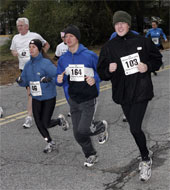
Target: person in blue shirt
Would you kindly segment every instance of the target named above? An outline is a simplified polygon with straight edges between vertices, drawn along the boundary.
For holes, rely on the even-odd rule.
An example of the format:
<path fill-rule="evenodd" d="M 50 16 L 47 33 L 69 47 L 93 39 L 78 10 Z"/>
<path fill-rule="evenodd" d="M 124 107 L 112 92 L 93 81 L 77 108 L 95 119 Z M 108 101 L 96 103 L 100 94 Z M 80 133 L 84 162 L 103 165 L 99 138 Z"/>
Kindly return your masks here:
<path fill-rule="evenodd" d="M 97 69 L 98 57 L 95 53 L 89 50 L 81 44 L 79 43 L 81 35 L 78 27 L 74 25 L 69 25 L 65 30 L 65 38 L 69 49 L 65 54 L 60 57 L 58 62 L 57 71 L 56 84 L 59 86 L 63 86 L 65 90 L 65 96 L 69 103 L 73 127 L 73 131 L 75 139 L 82 149 L 86 159 L 85 158 L 84 166 L 88 167 L 92 167 L 98 160 L 97 152 L 94 147 L 92 142 L 91 137 L 97 135 L 99 144 L 103 144 L 108 140 L 107 121 L 103 120 L 93 122 L 94 115 L 96 110 L 97 102 L 96 98 L 98 97 L 99 93 L 99 87 L 100 79 L 97 73 Z"/>
<path fill-rule="evenodd" d="M 164 39 L 166 43 L 168 41 L 166 36 L 162 29 L 160 28 L 158 28 L 158 22 L 156 21 L 152 21 L 152 29 L 149 29 L 149 30 L 145 36 L 145 37 L 149 37 L 149 35 L 156 46 L 157 46 L 159 50 L 163 50 L 164 49 L 161 42 L 161 35 Z"/>
<path fill-rule="evenodd" d="M 161 41 L 161 37 L 163 37 L 166 43 L 168 41 L 166 36 L 161 28 L 158 28 L 158 22 L 156 21 L 152 21 L 152 28 L 150 29 L 149 30 L 145 36 L 146 37 L 150 37 L 153 42 L 159 50 L 163 50 L 164 49 Z M 157 73 L 155 72 L 153 72 L 156 77 Z"/>
<path fill-rule="evenodd" d="M 16 81 L 20 86 L 25 87 L 29 85 L 32 98 L 32 102 L 33 114 L 36 125 L 40 133 L 47 143 L 47 144 L 44 150 L 44 153 L 48 153 L 55 149 L 55 143 L 52 139 L 47 129 L 56 125 L 62 126 L 63 130 L 67 130 L 69 128 L 69 124 L 66 120 L 64 116 L 65 115 L 60 114 L 57 119 L 51 119 L 55 107 L 56 99 L 56 94 L 57 96 L 56 90 L 55 79 L 57 71 L 57 68 L 46 55 L 42 48 L 42 42 L 38 39 L 34 39 L 30 41 L 29 46 L 30 55 L 31 55 L 30 61 L 28 61 L 25 65 L 20 77 L 18 77 Z"/>

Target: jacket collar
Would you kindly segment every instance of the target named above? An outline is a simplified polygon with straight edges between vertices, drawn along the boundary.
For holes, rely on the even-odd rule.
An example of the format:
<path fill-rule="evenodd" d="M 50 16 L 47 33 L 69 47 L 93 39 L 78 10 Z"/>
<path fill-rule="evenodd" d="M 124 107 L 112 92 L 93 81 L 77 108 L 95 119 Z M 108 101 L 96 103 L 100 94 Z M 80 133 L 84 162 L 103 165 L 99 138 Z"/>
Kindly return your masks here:
<path fill-rule="evenodd" d="M 123 36 L 118 36 L 118 35 L 116 36 L 120 39 L 128 39 L 132 37 L 133 36 L 135 35 L 130 31 L 129 31 Z"/>
<path fill-rule="evenodd" d="M 31 61 L 37 61 L 41 59 L 42 57 L 43 59 L 42 53 L 39 53 L 38 56 L 34 57 L 31 56 Z"/>
<path fill-rule="evenodd" d="M 76 55 L 77 53 L 77 55 L 81 53 L 83 51 L 87 49 L 84 45 L 80 44 L 79 45 L 79 46 L 76 52 L 72 54 L 68 49 L 69 54 L 74 55 Z"/>

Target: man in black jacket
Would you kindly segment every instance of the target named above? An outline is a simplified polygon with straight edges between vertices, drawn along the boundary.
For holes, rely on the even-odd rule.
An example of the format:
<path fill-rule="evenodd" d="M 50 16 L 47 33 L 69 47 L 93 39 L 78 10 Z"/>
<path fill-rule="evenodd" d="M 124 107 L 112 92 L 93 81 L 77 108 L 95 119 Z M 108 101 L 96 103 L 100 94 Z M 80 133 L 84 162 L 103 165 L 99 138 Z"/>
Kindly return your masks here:
<path fill-rule="evenodd" d="M 112 86 L 112 97 L 114 102 L 121 105 L 124 113 L 130 126 L 130 130 L 140 151 L 142 159 L 139 165 L 140 173 L 140 180 L 147 181 L 151 176 L 151 170 L 152 160 L 150 156 L 149 151 L 146 144 L 146 138 L 144 133 L 141 128 L 143 119 L 145 114 L 148 103 L 154 96 L 153 91 L 153 87 L 151 79 L 151 72 L 159 70 L 159 69 L 162 64 L 162 56 L 159 51 L 150 39 L 134 34 L 129 30 L 131 25 L 131 16 L 127 12 L 123 11 L 116 11 L 113 17 L 113 24 L 116 32 L 119 35 L 106 43 L 102 48 L 100 53 L 98 66 L 97 71 L 99 75 L 102 80 L 111 80 Z"/>

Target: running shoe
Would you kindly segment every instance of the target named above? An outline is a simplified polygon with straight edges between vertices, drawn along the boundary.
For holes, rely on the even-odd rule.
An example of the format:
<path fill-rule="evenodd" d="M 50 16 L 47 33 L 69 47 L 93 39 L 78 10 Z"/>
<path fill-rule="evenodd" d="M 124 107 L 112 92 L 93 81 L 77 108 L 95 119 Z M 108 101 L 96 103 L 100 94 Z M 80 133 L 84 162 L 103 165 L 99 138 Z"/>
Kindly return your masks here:
<path fill-rule="evenodd" d="M 23 125 L 24 128 L 30 128 L 32 125 L 32 117 L 31 116 L 27 116 L 25 119 L 25 123 Z"/>
<path fill-rule="evenodd" d="M 142 181 L 148 181 L 150 179 L 151 175 L 151 168 L 152 164 L 152 160 L 151 157 L 149 161 L 142 161 L 140 164 L 141 167 L 139 179 Z"/>
<path fill-rule="evenodd" d="M 98 162 L 98 156 L 96 155 L 92 155 L 88 157 L 84 163 L 84 166 L 87 167 L 91 167 L 96 163 Z"/>
<path fill-rule="evenodd" d="M 152 158 L 153 154 L 153 151 L 149 150 L 149 158 Z M 142 160 L 139 164 L 139 172 L 141 170 L 142 164 Z M 137 158 L 141 160 L 142 159 L 140 155 L 139 157 Z"/>
<path fill-rule="evenodd" d="M 64 131 L 68 130 L 70 126 L 69 125 L 68 121 L 66 120 L 64 115 L 63 114 L 59 114 L 58 118 L 60 119 L 61 123 L 60 125 Z"/>
<path fill-rule="evenodd" d="M 50 153 L 51 152 L 56 148 L 55 143 L 56 142 L 53 141 L 49 142 L 46 146 L 44 150 L 44 153 Z"/>
<path fill-rule="evenodd" d="M 124 114 L 123 116 L 122 122 L 123 120 L 123 122 L 127 122 L 127 120 Z"/>
<path fill-rule="evenodd" d="M 71 113 L 69 111 L 67 115 L 69 117 L 71 117 Z"/>
<path fill-rule="evenodd" d="M 104 120 L 102 121 L 105 127 L 105 128 L 104 132 L 100 133 L 98 136 L 98 143 L 100 144 L 104 144 L 108 139 L 108 125 L 107 121 Z"/>
<path fill-rule="evenodd" d="M 4 117 L 3 116 L 3 110 L 1 106 L 0 108 L 0 118 Z"/>

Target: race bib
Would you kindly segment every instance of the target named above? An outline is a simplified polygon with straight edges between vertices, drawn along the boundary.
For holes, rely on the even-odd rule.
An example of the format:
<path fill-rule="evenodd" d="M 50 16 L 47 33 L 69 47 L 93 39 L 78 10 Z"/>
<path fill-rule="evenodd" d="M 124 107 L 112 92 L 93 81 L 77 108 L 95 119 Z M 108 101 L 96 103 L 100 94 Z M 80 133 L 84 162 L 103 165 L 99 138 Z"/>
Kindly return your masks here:
<path fill-rule="evenodd" d="M 19 57 L 21 58 L 25 58 L 30 57 L 30 54 L 29 49 L 25 48 L 27 49 L 23 49 L 19 51 Z"/>
<path fill-rule="evenodd" d="M 71 81 L 84 81 L 84 65 L 80 64 L 81 65 L 71 65 L 73 64 L 69 65 L 70 80 Z"/>
<path fill-rule="evenodd" d="M 126 56 L 120 58 L 124 69 L 125 75 L 129 75 L 139 72 L 138 68 L 137 67 L 140 62 L 140 58 L 138 53 L 136 53 Z"/>
<path fill-rule="evenodd" d="M 152 40 L 154 43 L 154 44 L 158 45 L 159 43 L 159 38 L 152 38 Z"/>
<path fill-rule="evenodd" d="M 39 81 L 33 82 L 34 81 L 30 81 L 30 89 L 32 96 L 42 96 L 42 92 L 41 88 L 40 83 Z"/>

